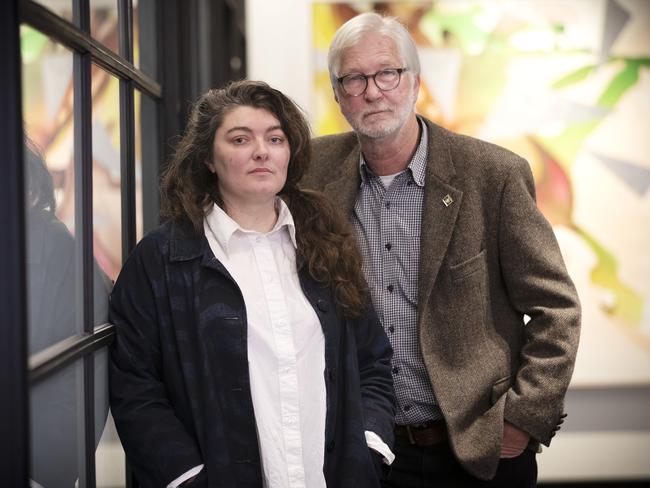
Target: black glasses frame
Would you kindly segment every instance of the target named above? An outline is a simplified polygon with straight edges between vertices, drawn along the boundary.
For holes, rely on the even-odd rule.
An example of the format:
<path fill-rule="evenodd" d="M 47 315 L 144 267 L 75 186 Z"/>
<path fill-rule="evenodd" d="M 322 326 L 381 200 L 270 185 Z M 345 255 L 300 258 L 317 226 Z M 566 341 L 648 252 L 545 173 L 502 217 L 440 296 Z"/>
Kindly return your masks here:
<path fill-rule="evenodd" d="M 363 95 L 366 91 L 368 87 L 368 81 L 371 77 L 375 85 L 381 92 L 393 90 L 398 87 L 401 81 L 401 77 L 403 73 L 409 70 L 408 66 L 403 68 L 386 68 L 378 71 L 372 74 L 354 73 L 350 73 L 338 78 L 337 81 L 345 93 L 349 96 L 355 97 Z M 387 71 L 396 71 L 398 76 L 397 83 L 393 87 L 385 89 L 381 87 L 377 84 L 376 77 L 379 74 Z M 344 85 L 344 80 L 352 76 L 364 77 L 365 85 L 362 91 L 356 94 L 352 94 L 347 91 Z"/>

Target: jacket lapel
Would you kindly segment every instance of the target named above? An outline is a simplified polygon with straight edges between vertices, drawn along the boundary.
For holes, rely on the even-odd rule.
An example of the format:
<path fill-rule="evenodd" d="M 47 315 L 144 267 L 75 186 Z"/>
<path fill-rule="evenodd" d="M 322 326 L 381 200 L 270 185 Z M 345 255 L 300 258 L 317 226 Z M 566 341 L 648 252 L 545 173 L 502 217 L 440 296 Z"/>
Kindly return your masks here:
<path fill-rule="evenodd" d="M 421 223 L 420 252 L 418 287 L 419 304 L 424 304 L 431 292 L 451 238 L 460 207 L 463 193 L 449 183 L 455 175 L 455 171 L 445 130 L 439 127 L 425 119 L 428 129 L 428 152 Z M 420 318 L 425 307 L 419 306 L 419 312 Z"/>
<path fill-rule="evenodd" d="M 339 177 L 326 185 L 323 189 L 323 193 L 346 215 L 351 216 L 352 214 L 357 195 L 361 182 L 359 171 L 359 164 L 360 150 L 357 144 L 345 159 L 340 166 L 340 170 Z"/>

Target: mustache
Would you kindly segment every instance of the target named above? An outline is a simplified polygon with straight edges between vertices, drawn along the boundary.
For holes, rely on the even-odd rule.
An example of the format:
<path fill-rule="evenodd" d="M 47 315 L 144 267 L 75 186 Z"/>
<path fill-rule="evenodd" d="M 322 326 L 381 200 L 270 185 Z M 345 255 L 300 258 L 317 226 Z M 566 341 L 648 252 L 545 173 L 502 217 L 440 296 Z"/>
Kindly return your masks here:
<path fill-rule="evenodd" d="M 361 115 L 363 117 L 378 112 L 392 112 L 393 110 L 391 106 L 385 105 L 381 104 L 383 105 L 379 105 L 371 107 L 363 111 Z"/>

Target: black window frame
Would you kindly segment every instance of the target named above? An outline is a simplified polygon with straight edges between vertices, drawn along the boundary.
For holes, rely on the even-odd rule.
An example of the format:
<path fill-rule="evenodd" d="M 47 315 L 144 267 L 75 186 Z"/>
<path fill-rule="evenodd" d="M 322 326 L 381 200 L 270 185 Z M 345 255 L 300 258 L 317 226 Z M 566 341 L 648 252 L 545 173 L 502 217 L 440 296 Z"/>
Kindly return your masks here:
<path fill-rule="evenodd" d="M 108 323 L 95 326 L 93 318 L 93 254 L 92 123 L 91 68 L 94 63 L 119 79 L 121 229 L 122 233 L 122 261 L 126 258 L 136 243 L 135 121 L 134 92 L 135 88 L 159 105 L 162 100 L 162 84 L 133 66 L 133 8 L 131 0 L 118 0 L 119 53 L 115 53 L 93 38 L 90 33 L 90 0 L 73 0 L 73 21 L 69 22 L 33 0 L 11 0 L 2 4 L 2 53 L 12 76 L 3 76 L 2 109 L 10 116 L 3 123 L 0 144 L 8 158 L 8 174 L 2 180 L 2 215 L 11 217 L 6 227 L 12 238 L 2 242 L 2 270 L 7 269 L 7 279 L 1 280 L 4 313 L 2 346 L 3 372 L 0 387 L 16 400 L 1 407 L 2 421 L 3 446 L 1 474 L 6 486 L 27 486 L 29 478 L 29 388 L 45 380 L 69 365 L 79 361 L 83 361 L 84 466 L 81 472 L 81 486 L 92 488 L 96 487 L 95 452 L 94 369 L 95 353 L 108 346 L 115 336 L 114 326 Z M 74 109 L 75 228 L 79 230 L 78 249 L 83 298 L 83 333 L 72 336 L 28 357 L 27 336 L 25 259 L 24 182 L 22 150 L 23 141 L 21 103 L 21 59 L 19 29 L 25 23 L 73 52 Z M 161 141 L 159 120 L 148 120 L 158 134 L 157 141 Z M 150 218 L 157 219 L 157 212 L 149 210 Z M 126 486 L 133 485 L 127 472 Z M 15 368 L 22 363 L 25 368 Z"/>

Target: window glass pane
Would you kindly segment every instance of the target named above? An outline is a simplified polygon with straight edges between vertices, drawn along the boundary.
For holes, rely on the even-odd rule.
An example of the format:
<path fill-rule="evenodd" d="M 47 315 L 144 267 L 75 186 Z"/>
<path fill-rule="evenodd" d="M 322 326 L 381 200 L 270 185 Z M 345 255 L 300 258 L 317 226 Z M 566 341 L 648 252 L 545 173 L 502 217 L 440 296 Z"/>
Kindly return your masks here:
<path fill-rule="evenodd" d="M 107 369 L 108 353 L 107 349 L 102 349 L 95 354 L 95 430 L 96 436 L 99 440 L 95 453 L 96 469 L 96 488 L 111 488 L 124 487 L 126 478 L 125 469 L 125 455 L 118 437 L 112 417 L 108 411 L 108 380 Z"/>
<path fill-rule="evenodd" d="M 25 132 L 26 266 L 28 288 L 29 352 L 35 353 L 82 330 L 80 271 L 80 247 L 75 239 L 75 198 L 73 92 L 73 54 L 34 29 L 23 25 L 21 31 L 23 118 Z"/>
<path fill-rule="evenodd" d="M 103 44 L 108 48 L 116 53 L 119 53 L 119 37 L 117 0 L 90 0 L 90 29 L 92 37 Z"/>
<path fill-rule="evenodd" d="M 38 3 L 46 7 L 54 13 L 70 22 L 74 21 L 73 20 L 72 7 L 72 0 L 34 0 Z"/>
<path fill-rule="evenodd" d="M 137 213 L 136 217 L 137 237 L 138 241 L 145 234 L 158 226 L 159 220 L 158 206 L 159 202 L 159 179 L 160 151 L 157 124 L 158 118 L 157 114 L 158 106 L 155 100 L 135 89 L 134 94 L 135 116 L 136 186 L 136 205 Z"/>
<path fill-rule="evenodd" d="M 134 102 L 135 112 L 134 116 L 135 136 L 135 175 L 136 233 L 136 240 L 139 241 L 143 236 L 143 217 L 142 172 L 142 95 L 138 90 L 134 90 Z M 156 132 L 155 129 L 151 131 Z"/>
<path fill-rule="evenodd" d="M 156 0 L 133 0 L 133 24 L 134 65 L 139 68 L 145 73 L 154 79 L 157 79 L 157 51 L 156 30 L 157 26 L 156 22 L 157 14 L 156 9 L 157 5 Z"/>
<path fill-rule="evenodd" d="M 85 466 L 84 451 L 83 362 L 77 361 L 32 387 L 30 396 L 31 450 L 31 472 L 30 477 L 35 483 L 31 486 L 74 488 L 79 478 L 83 479 Z"/>
<path fill-rule="evenodd" d="M 92 71 L 92 149 L 93 158 L 92 173 L 93 195 L 93 246 L 95 259 L 103 273 L 111 280 L 115 280 L 120 269 L 122 256 L 121 226 L 120 151 L 119 80 L 93 64 Z M 107 292 L 100 280 L 95 281 L 95 296 L 105 296 Z"/>

